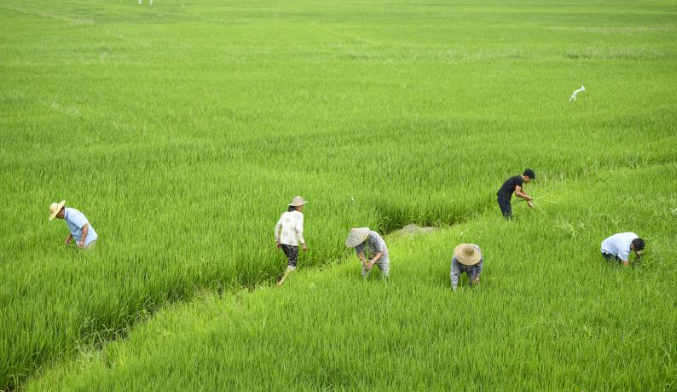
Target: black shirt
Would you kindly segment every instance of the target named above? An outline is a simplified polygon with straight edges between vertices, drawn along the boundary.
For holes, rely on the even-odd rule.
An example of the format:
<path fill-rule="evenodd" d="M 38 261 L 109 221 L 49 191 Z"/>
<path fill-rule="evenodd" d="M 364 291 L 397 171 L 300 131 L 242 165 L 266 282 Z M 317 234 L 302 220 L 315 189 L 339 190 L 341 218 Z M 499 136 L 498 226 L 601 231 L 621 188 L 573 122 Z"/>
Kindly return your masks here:
<path fill-rule="evenodd" d="M 523 186 L 524 181 L 521 175 L 517 175 L 506 180 L 502 186 L 497 193 L 498 197 L 505 200 L 510 200 L 513 193 L 515 192 L 516 186 Z"/>

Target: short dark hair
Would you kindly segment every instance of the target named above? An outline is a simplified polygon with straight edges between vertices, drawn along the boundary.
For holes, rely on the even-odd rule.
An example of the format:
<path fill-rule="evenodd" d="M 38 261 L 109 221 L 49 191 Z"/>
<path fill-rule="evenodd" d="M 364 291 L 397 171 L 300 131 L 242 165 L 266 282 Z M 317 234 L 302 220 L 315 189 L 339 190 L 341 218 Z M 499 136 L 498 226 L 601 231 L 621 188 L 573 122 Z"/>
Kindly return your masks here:
<path fill-rule="evenodd" d="M 641 238 L 637 238 L 633 240 L 632 240 L 631 244 L 634 246 L 634 250 L 640 251 L 644 249 L 645 247 L 645 241 Z"/>
<path fill-rule="evenodd" d="M 531 169 L 527 169 L 523 172 L 523 176 L 526 176 L 532 179 L 535 179 L 535 174 L 533 170 Z"/>
<path fill-rule="evenodd" d="M 288 212 L 291 212 L 297 210 L 297 208 L 298 207 L 289 205 L 288 208 Z"/>

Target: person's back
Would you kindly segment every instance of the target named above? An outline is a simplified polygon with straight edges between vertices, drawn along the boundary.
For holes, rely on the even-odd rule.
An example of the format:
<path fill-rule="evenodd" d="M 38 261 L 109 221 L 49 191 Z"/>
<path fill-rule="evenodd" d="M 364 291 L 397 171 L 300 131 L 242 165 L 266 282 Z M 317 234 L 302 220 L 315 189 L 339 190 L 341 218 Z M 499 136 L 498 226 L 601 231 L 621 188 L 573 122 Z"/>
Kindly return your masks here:
<path fill-rule="evenodd" d="M 90 245 L 90 244 L 98 239 L 98 235 L 84 214 L 75 208 L 65 208 L 65 214 L 64 219 L 74 239 L 78 242 L 82 239 L 82 229 L 85 224 L 89 226 L 84 245 L 86 247 Z"/>
<path fill-rule="evenodd" d="M 631 242 L 636 238 L 638 238 L 638 235 L 632 232 L 621 233 L 615 234 L 605 239 L 601 244 L 601 252 L 611 254 L 615 256 L 625 255 L 625 256 L 629 255 Z"/>
<path fill-rule="evenodd" d="M 523 186 L 524 182 L 521 175 L 517 175 L 509 178 L 505 181 L 497 193 L 497 196 L 503 200 L 510 201 L 513 193 L 514 193 L 517 186 Z"/>
<path fill-rule="evenodd" d="M 603 257 L 608 260 L 616 260 L 621 262 L 622 264 L 627 265 L 629 260 L 630 253 L 634 251 L 638 258 L 646 245 L 643 239 L 633 232 L 625 232 L 621 233 L 615 234 L 605 239 L 601 244 L 601 252 Z"/>
<path fill-rule="evenodd" d="M 276 229 L 281 228 L 279 236 L 279 241 L 281 244 L 288 245 L 297 246 L 300 239 L 303 244 L 303 214 L 296 210 L 292 211 L 287 211 L 282 214 L 280 218 Z"/>
<path fill-rule="evenodd" d="M 369 256 L 370 256 L 379 252 L 382 252 L 384 258 L 388 258 L 388 249 L 386 244 L 380 234 L 375 231 L 370 231 L 367 240 L 362 244 L 356 247 L 356 253 L 365 252 Z"/>

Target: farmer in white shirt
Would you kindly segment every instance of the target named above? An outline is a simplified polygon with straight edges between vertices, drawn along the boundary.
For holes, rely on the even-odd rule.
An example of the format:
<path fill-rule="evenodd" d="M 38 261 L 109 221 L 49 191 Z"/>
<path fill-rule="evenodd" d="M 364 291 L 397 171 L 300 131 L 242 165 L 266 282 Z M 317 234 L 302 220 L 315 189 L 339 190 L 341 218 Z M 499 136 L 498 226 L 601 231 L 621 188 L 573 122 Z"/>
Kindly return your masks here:
<path fill-rule="evenodd" d="M 301 196 L 296 196 L 289 205 L 288 210 L 282 214 L 275 227 L 275 235 L 276 247 L 283 250 L 288 259 L 288 266 L 283 277 L 277 284 L 282 285 L 290 273 L 296 269 L 298 254 L 298 246 L 300 242 L 303 251 L 307 251 L 307 246 L 303 237 L 303 227 L 304 217 L 302 212 L 304 204 L 307 203 Z"/>
<path fill-rule="evenodd" d="M 641 254 L 645 247 L 645 241 L 633 232 L 626 232 L 613 235 L 605 240 L 601 243 L 601 253 L 604 258 L 609 261 L 620 261 L 624 266 L 628 266 L 629 257 L 631 252 L 634 252 L 637 258 L 640 258 Z"/>
<path fill-rule="evenodd" d="M 50 221 L 56 218 L 65 220 L 66 223 L 70 232 L 65 240 L 65 244 L 69 245 L 74 239 L 78 248 L 85 249 L 92 249 L 95 247 L 98 236 L 96 232 L 87 219 L 79 210 L 72 208 L 65 208 L 65 200 L 58 203 L 52 203 L 50 206 L 50 210 L 51 214 L 49 218 Z"/>

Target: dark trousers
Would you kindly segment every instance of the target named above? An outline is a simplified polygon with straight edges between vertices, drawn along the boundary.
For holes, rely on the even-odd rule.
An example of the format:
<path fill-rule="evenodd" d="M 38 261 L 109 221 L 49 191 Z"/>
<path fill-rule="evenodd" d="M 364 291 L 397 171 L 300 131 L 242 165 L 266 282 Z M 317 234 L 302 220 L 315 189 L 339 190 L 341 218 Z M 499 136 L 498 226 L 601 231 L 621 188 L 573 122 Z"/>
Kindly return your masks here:
<path fill-rule="evenodd" d="M 621 262 L 621 259 L 615 255 L 607 253 L 602 252 L 602 256 L 604 257 L 606 261 L 611 262 Z"/>
<path fill-rule="evenodd" d="M 295 269 L 297 264 L 298 254 L 298 246 L 295 246 L 282 244 L 281 247 L 288 259 L 288 267 L 292 269 Z"/>
<path fill-rule="evenodd" d="M 497 201 L 500 208 L 503 216 L 507 219 L 511 219 L 512 217 L 512 209 L 511 204 L 509 199 L 504 199 L 500 197 L 499 197 Z"/>

